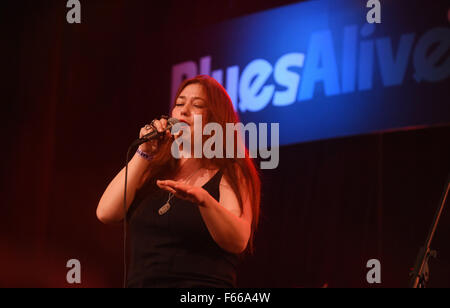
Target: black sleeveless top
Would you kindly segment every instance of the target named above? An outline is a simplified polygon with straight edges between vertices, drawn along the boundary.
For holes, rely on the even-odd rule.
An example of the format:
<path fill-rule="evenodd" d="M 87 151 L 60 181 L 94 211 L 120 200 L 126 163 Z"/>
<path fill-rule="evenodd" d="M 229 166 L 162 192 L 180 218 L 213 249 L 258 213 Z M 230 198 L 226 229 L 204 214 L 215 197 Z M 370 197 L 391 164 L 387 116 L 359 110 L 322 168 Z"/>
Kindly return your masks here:
<path fill-rule="evenodd" d="M 148 194 L 148 189 L 144 186 L 137 194 L 127 214 L 127 218 L 129 225 L 131 255 L 129 273 L 127 279 L 127 287 L 170 287 L 179 288 L 202 287 L 236 287 L 236 270 L 239 259 L 238 255 L 230 253 L 220 248 L 211 236 L 204 222 L 197 205 L 187 201 L 173 197 L 170 202 L 171 208 L 163 215 L 158 215 L 158 209 L 167 202 L 169 192 L 159 189 Z M 219 184 L 222 177 L 222 171 L 220 170 L 202 187 L 219 202 Z"/>

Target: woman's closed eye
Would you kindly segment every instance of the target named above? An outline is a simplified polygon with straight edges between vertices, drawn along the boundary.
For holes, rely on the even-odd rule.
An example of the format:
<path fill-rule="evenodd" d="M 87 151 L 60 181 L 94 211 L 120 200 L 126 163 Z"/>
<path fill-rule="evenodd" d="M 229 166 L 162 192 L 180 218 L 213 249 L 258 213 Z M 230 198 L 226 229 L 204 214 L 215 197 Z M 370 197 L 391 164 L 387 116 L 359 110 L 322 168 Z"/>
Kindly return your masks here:
<path fill-rule="evenodd" d="M 191 106 L 194 106 L 196 108 L 202 108 L 206 107 L 204 105 L 199 103 L 200 104 L 195 103 Z M 180 107 L 184 106 L 186 104 L 184 103 L 176 103 L 175 106 Z"/>

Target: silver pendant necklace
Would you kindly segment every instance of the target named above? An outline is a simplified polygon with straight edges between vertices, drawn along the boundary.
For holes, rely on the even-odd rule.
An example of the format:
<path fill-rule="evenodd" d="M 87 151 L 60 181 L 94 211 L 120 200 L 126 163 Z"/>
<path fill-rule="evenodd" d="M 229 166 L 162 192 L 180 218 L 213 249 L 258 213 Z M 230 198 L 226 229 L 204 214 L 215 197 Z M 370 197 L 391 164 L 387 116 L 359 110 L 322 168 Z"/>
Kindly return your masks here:
<path fill-rule="evenodd" d="M 160 215 L 164 215 L 171 207 L 170 201 L 174 195 L 173 193 L 169 193 L 169 197 L 166 203 L 160 208 L 159 207 L 158 214 Z"/>
<path fill-rule="evenodd" d="M 170 191 L 168 199 L 164 205 L 159 208 L 158 213 L 160 216 L 163 215 L 169 211 L 171 207 L 170 201 L 174 196 L 175 195 L 171 192 Z M 184 180 L 183 182 L 187 183 L 187 181 L 191 178 L 196 174 L 197 174 L 200 169 L 201 171 L 201 168 L 199 168 L 199 169 Z"/>

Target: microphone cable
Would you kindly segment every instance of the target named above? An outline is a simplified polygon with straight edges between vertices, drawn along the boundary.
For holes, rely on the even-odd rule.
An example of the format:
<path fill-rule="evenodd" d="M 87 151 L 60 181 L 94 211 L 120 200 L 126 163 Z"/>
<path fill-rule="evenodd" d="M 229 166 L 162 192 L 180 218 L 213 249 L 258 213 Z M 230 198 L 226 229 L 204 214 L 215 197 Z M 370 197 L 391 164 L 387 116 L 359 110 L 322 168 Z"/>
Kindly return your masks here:
<path fill-rule="evenodd" d="M 127 182 L 128 166 L 129 158 L 133 145 L 132 145 L 127 149 L 125 168 L 124 199 L 123 208 L 124 212 L 123 227 L 123 288 L 126 288 L 127 272 L 127 247 L 126 243 L 127 233 L 127 208 L 126 210 L 127 204 L 127 200 L 126 196 L 127 192 Z"/>

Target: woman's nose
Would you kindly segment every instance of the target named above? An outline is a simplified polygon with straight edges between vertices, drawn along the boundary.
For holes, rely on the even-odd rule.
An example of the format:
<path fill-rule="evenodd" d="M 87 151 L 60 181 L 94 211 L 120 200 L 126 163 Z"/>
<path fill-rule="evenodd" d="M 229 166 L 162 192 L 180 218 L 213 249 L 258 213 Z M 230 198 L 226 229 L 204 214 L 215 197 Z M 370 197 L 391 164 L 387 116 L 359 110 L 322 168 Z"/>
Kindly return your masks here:
<path fill-rule="evenodd" d="M 184 104 L 180 111 L 181 115 L 188 115 L 190 114 L 190 110 L 188 106 L 188 104 Z"/>

